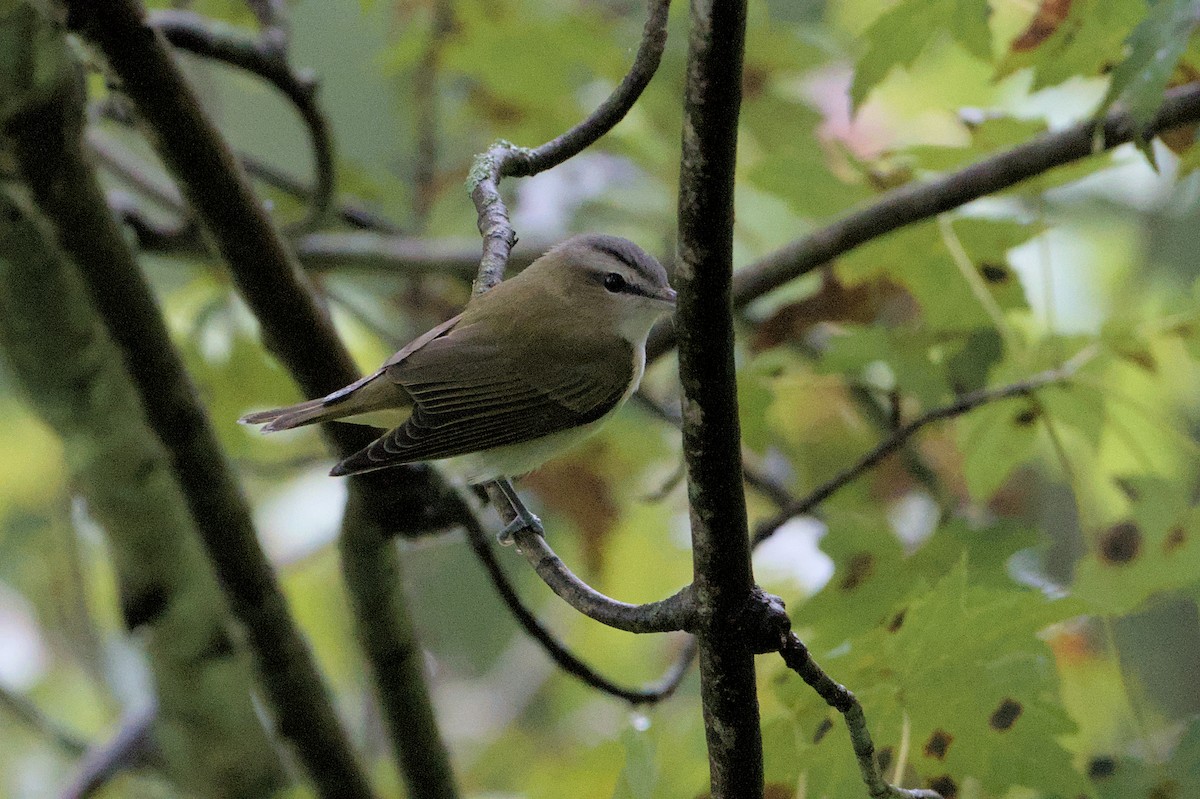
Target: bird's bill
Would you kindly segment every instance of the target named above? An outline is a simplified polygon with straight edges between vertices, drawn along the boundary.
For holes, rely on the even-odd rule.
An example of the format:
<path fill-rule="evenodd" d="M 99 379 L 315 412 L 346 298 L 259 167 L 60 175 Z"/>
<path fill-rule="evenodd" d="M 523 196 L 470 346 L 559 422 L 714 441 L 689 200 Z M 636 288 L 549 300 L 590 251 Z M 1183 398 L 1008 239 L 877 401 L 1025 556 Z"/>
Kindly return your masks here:
<path fill-rule="evenodd" d="M 653 299 L 668 305 L 673 308 L 676 304 L 677 296 L 677 292 L 670 287 L 666 287 L 650 297 Z"/>

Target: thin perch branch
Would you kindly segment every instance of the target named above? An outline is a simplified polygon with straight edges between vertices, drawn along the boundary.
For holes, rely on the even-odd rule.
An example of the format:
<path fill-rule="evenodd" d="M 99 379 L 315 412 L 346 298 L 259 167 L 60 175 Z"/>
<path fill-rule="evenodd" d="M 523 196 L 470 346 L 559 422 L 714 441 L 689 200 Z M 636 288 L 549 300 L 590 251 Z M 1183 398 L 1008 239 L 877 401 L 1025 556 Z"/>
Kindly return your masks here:
<path fill-rule="evenodd" d="M 869 796 L 873 799 L 943 799 L 936 791 L 921 789 L 903 789 L 888 784 L 882 775 L 875 757 L 875 749 L 861 705 L 853 693 L 835 681 L 816 664 L 804 643 L 792 632 L 788 632 L 781 644 L 779 652 L 787 666 L 794 671 L 830 706 L 843 715 L 850 733 L 852 744 Z"/>
<path fill-rule="evenodd" d="M 1008 398 L 1032 395 L 1037 389 L 1067 381 L 1096 354 L 1096 350 L 1090 347 L 1083 350 L 1059 367 L 1041 372 L 1021 381 L 995 388 L 979 390 L 962 395 L 949 404 L 930 410 L 898 428 L 852 465 L 802 498 L 784 507 L 779 513 L 756 526 L 754 537 L 755 546 L 774 534 L 788 520 L 807 513 L 897 450 L 910 438 L 929 424 L 964 414 L 982 405 Z"/>
<path fill-rule="evenodd" d="M 686 674 L 695 653 L 695 639 L 690 638 L 684 649 L 677 657 L 675 662 L 658 682 L 642 688 L 631 688 L 615 684 L 583 662 L 554 637 L 523 604 L 504 572 L 491 547 L 487 534 L 472 514 L 464 517 L 467 538 L 474 552 L 483 565 L 496 589 L 518 623 L 547 653 L 562 670 L 594 688 L 635 705 L 656 703 L 665 699 L 673 694 Z"/>
<path fill-rule="evenodd" d="M 316 180 L 309 196 L 309 212 L 294 228 L 299 231 L 307 231 L 319 226 L 328 214 L 334 201 L 335 179 L 332 137 L 328 123 L 317 102 L 317 81 L 313 75 L 295 72 L 288 63 L 285 50 L 286 36 L 282 27 L 270 27 L 264 30 L 264 39 L 247 37 L 225 27 L 213 24 L 193 12 L 174 10 L 161 10 L 149 15 L 150 23 L 159 30 L 173 46 L 202 57 L 219 61 L 259 76 L 276 88 L 295 107 L 309 134 L 313 154 Z M 273 6 L 274 2 L 264 2 L 262 7 Z"/>
<path fill-rule="evenodd" d="M 636 633 L 655 633 L 693 630 L 695 623 L 695 607 L 690 587 L 686 587 L 670 597 L 654 602 L 637 605 L 622 602 L 610 598 L 592 588 L 570 570 L 536 531 L 526 528 L 514 534 L 516 547 L 552 591 L 577 610 L 592 619 L 613 628 Z"/>
<path fill-rule="evenodd" d="M 631 68 L 611 95 L 588 117 L 572 129 L 535 149 L 522 148 L 505 141 L 498 141 L 486 152 L 477 156 L 468 180 L 468 187 L 479 216 L 478 226 L 483 239 L 483 251 L 473 293 L 480 294 L 497 285 L 503 278 L 510 251 L 517 241 L 509 220 L 508 212 L 499 192 L 499 182 L 504 177 L 528 177 L 558 165 L 581 152 L 608 132 L 622 119 L 637 100 L 657 70 L 666 44 L 669 0 L 649 0 L 649 11 L 638 50 Z"/>
<path fill-rule="evenodd" d="M 612 599 L 595 590 L 570 570 L 536 531 L 525 528 L 513 534 L 516 547 L 552 591 L 577 610 L 590 618 L 613 628 L 638 633 L 692 631 L 695 621 L 695 610 L 690 587 L 686 587 L 670 597 L 656 602 L 635 605 Z M 488 493 L 506 524 L 512 522 L 517 516 L 492 482 L 487 487 Z M 479 523 L 464 502 L 460 502 L 460 523 L 469 529 L 476 528 L 482 533 Z"/>

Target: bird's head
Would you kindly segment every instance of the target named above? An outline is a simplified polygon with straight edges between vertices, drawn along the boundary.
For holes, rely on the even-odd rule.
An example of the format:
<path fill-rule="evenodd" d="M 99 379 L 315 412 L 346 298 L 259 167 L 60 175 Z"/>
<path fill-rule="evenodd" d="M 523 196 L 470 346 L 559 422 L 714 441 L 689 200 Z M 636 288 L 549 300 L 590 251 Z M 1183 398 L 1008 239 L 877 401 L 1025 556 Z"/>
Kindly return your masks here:
<path fill-rule="evenodd" d="M 666 271 L 657 260 L 631 241 L 615 236 L 599 234 L 584 234 L 567 239 L 548 252 L 521 275 L 524 279 L 538 281 L 595 328 L 613 330 L 632 343 L 643 342 L 656 319 L 675 308 L 676 292 L 670 287 Z"/>

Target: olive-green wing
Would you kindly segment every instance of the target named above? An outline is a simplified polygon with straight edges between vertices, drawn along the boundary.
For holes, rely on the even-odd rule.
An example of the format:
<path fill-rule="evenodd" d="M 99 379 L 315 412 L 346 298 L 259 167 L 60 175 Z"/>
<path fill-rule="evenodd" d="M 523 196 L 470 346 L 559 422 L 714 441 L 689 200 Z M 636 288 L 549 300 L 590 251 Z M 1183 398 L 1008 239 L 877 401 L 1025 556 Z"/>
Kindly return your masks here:
<path fill-rule="evenodd" d="M 466 324 L 432 341 L 386 369 L 386 377 L 404 388 L 413 399 L 415 408 L 407 421 L 338 465 L 337 473 L 348 474 L 412 462 L 445 458 L 529 441 L 595 421 L 618 405 L 633 376 L 633 348 L 621 339 L 590 343 L 585 349 L 566 349 L 551 342 L 535 342 L 516 351 L 501 352 L 480 326 Z"/>

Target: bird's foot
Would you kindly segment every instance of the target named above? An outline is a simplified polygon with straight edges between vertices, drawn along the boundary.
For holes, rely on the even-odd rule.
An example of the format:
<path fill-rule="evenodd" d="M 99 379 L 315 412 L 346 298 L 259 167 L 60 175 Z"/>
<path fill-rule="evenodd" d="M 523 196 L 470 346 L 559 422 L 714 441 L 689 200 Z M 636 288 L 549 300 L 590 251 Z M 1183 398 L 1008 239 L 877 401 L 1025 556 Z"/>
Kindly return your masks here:
<path fill-rule="evenodd" d="M 516 533 L 528 529 L 540 536 L 544 534 L 544 529 L 538 516 L 521 507 L 516 518 L 497 534 L 497 542 L 504 547 L 513 545 Z"/>

